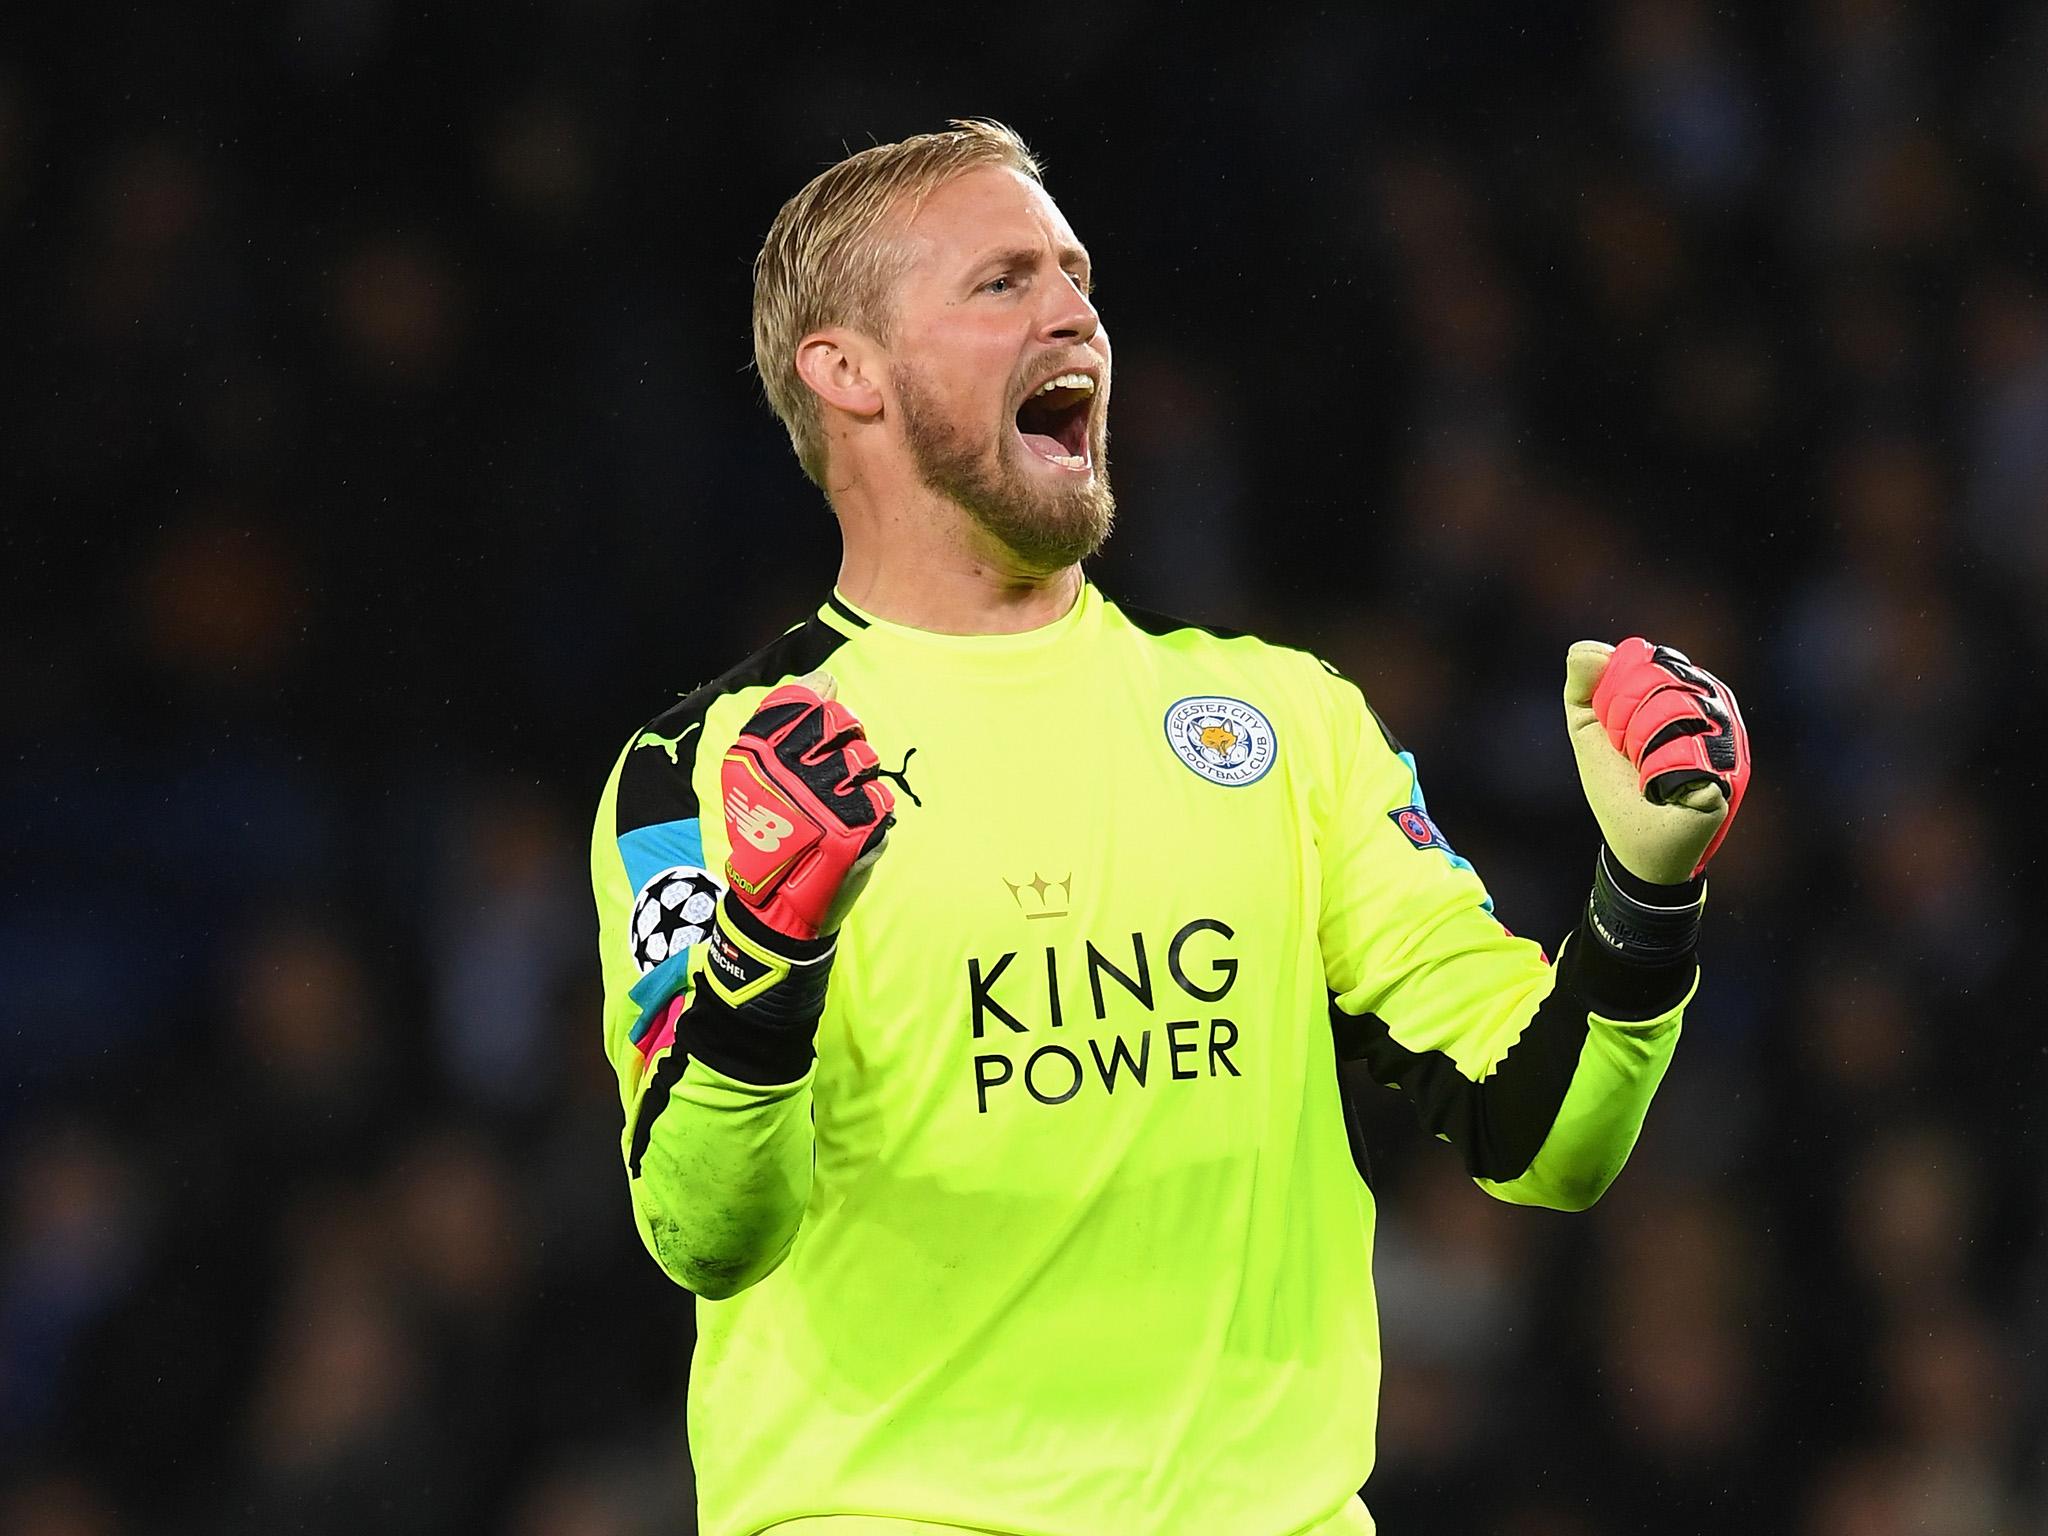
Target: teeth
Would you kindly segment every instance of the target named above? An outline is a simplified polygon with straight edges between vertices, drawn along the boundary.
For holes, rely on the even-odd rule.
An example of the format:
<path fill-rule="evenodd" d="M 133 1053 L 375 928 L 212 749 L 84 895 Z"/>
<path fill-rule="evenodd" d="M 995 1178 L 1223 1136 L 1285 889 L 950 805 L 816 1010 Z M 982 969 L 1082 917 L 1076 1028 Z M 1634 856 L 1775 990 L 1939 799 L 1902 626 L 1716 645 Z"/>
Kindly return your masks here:
<path fill-rule="evenodd" d="M 1093 381 L 1088 375 L 1077 373 L 1071 373 L 1058 376 L 1045 382 L 1033 393 L 1038 394 L 1046 394 L 1062 388 L 1074 388 L 1092 394 L 1094 389 Z"/>
<path fill-rule="evenodd" d="M 1081 455 L 1046 455 L 1049 462 L 1072 469 L 1086 468 L 1087 459 Z"/>

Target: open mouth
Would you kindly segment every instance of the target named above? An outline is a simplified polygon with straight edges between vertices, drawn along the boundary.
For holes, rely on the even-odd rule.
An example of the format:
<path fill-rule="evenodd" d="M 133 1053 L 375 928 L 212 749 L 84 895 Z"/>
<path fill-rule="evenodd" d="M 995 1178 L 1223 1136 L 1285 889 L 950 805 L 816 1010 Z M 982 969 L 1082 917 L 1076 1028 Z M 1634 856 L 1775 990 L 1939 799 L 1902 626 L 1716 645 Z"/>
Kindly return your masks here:
<path fill-rule="evenodd" d="M 1095 396 L 1095 381 L 1085 373 L 1071 372 L 1053 376 L 1027 397 L 1016 413 L 1016 427 L 1025 445 L 1048 462 L 1064 469 L 1079 471 L 1090 468 L 1089 423 Z"/>

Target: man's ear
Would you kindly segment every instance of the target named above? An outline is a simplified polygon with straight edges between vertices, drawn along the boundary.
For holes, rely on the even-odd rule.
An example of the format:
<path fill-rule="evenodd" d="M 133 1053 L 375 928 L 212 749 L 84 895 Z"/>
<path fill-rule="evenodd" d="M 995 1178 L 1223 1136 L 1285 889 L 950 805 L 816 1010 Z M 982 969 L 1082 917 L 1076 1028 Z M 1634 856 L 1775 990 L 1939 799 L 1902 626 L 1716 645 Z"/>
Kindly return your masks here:
<path fill-rule="evenodd" d="M 827 404 L 860 418 L 879 416 L 884 403 L 881 388 L 882 360 L 879 348 L 870 338 L 844 327 L 833 327 L 808 334 L 797 346 L 794 363 L 800 378 Z"/>

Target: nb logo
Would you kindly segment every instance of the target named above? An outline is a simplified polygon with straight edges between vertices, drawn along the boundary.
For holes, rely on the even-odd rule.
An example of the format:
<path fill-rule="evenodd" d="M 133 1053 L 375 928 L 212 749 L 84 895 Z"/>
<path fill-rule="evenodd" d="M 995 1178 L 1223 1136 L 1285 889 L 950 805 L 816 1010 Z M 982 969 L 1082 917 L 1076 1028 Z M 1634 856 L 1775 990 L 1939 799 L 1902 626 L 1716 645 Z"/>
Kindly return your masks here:
<path fill-rule="evenodd" d="M 730 821 L 746 841 L 762 852 L 773 852 L 795 829 L 791 821 L 765 806 L 750 804 L 736 787 L 728 787 L 725 808 Z"/>

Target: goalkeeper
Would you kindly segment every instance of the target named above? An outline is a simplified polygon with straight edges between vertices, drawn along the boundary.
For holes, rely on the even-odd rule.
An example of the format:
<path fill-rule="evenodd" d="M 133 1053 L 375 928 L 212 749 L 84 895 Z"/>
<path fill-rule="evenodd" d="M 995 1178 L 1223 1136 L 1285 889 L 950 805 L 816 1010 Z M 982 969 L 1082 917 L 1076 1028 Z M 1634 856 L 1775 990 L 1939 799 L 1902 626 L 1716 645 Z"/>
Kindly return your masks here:
<path fill-rule="evenodd" d="M 810 617 L 634 734 L 605 787 L 593 844 L 610 1055 L 620 1084 L 631 1209 L 653 1258 L 699 1300 L 687 1419 L 706 1536 L 987 1533 L 1009 1536 L 1268 1536 L 1372 1530 L 1358 1493 L 1372 1467 L 1379 1360 L 1370 1269 L 1375 1205 L 1340 1057 L 1401 1092 L 1492 1197 L 1568 1210 L 1590 1205 L 1621 1170 L 1674 1048 L 1696 973 L 1704 871 L 1748 780 L 1748 748 L 1735 700 L 1713 675 L 1646 641 L 1576 644 L 1565 659 L 1565 718 L 1600 839 L 1583 918 L 1553 962 L 1495 920 L 1484 886 L 1429 816 L 1413 764 L 1353 685 L 1305 653 L 1116 605 L 1081 572 L 1112 521 L 1105 454 L 1112 351 L 1090 296 L 1090 261 L 1009 129 L 963 124 L 860 152 L 825 171 L 780 210 L 755 266 L 755 355 L 770 401 L 841 525 L 837 586 Z M 772 571 L 776 554 L 738 531 L 730 564 Z"/>

